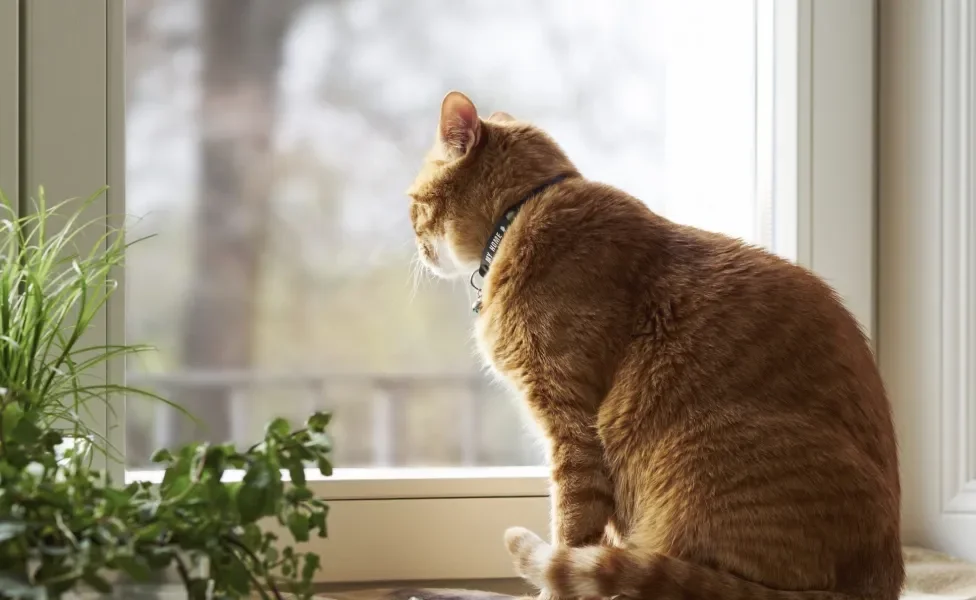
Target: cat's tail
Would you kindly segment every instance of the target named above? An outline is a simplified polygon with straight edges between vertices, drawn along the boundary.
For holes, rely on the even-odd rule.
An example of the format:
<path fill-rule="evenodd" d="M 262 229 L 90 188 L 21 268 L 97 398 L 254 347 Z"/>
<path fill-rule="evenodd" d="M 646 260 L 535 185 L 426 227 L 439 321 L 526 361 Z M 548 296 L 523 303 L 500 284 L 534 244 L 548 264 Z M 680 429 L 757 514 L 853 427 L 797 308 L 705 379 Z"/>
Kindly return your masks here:
<path fill-rule="evenodd" d="M 713 569 L 660 554 L 645 554 L 614 546 L 591 546 L 572 548 L 554 548 L 535 534 L 523 528 L 514 527 L 505 532 L 505 540 L 520 576 L 537 587 L 547 591 L 557 598 L 607 598 L 619 595 L 647 600 L 852 600 L 851 596 L 825 591 L 793 591 L 777 590 Z"/>

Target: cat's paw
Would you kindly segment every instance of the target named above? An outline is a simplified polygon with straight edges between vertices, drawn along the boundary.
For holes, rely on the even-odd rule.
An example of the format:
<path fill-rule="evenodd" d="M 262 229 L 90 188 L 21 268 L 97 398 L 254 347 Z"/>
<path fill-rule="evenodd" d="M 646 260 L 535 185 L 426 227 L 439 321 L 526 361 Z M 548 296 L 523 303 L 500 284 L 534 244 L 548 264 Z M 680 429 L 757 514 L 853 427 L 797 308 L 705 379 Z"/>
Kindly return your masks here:
<path fill-rule="evenodd" d="M 531 553 L 541 546 L 547 546 L 548 544 L 533 532 L 523 527 L 510 527 L 505 531 L 504 538 L 507 550 L 514 558 L 524 554 Z"/>
<path fill-rule="evenodd" d="M 540 588 L 545 584 L 544 577 L 548 564 L 548 560 L 551 553 L 549 544 L 533 532 L 523 527 L 511 527 L 505 531 L 504 538 L 507 549 L 512 558 L 516 572 L 519 576 Z"/>

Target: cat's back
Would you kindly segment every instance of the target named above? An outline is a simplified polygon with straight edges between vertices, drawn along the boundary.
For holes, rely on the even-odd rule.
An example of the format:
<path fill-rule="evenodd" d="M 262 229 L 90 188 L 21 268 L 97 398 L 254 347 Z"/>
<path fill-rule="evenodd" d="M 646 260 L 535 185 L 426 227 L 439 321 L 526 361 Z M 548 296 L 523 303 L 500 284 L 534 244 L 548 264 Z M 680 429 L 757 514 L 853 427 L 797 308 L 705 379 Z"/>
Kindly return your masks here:
<path fill-rule="evenodd" d="M 766 408 L 777 405 L 806 410 L 817 416 L 834 415 L 828 422 L 852 428 L 851 434 L 893 434 L 890 419 L 890 406 L 869 342 L 855 316 L 844 306 L 842 298 L 822 278 L 802 267 L 765 250 L 721 235 L 675 224 L 670 243 L 669 273 L 664 276 L 671 310 L 671 337 L 661 338 L 665 347 L 676 341 L 688 352 L 698 355 L 711 364 L 706 368 L 733 390 L 742 390 L 745 401 Z M 875 444 L 861 444 L 867 451 L 884 445 L 885 457 L 872 452 L 879 460 L 893 455 L 893 445 L 875 439 Z"/>
<path fill-rule="evenodd" d="M 810 271 L 763 250 L 730 238 L 651 217 L 638 226 L 637 234 L 653 238 L 630 246 L 626 259 L 637 263 L 631 334 L 600 416 L 600 432 L 618 483 L 618 513 L 626 520 L 650 509 L 665 526 L 648 534 L 664 551 L 712 564 L 772 586 L 796 582 L 791 569 L 809 560 L 807 586 L 864 591 L 883 588 L 896 595 L 900 577 L 898 460 L 890 405 L 868 341 L 854 317 L 827 283 Z M 809 551 L 796 549 L 791 540 L 803 540 Z"/>
<path fill-rule="evenodd" d="M 795 439 L 785 441 L 799 454 L 817 446 L 848 453 L 853 468 L 876 472 L 887 502 L 899 499 L 897 452 L 890 404 L 867 337 L 838 294 L 822 279 L 806 269 L 762 249 L 722 235 L 672 223 L 666 228 L 657 250 L 667 257 L 644 256 L 636 259 L 648 266 L 642 287 L 646 292 L 636 304 L 633 340 L 625 362 L 638 371 L 647 389 L 666 390 L 675 401 L 654 418 L 666 429 L 670 418 L 677 422 L 691 418 L 695 425 L 743 423 L 742 431 L 791 432 Z"/>
<path fill-rule="evenodd" d="M 635 198 L 614 187 L 579 178 L 565 183 L 525 209 L 527 218 L 499 253 L 489 298 L 510 323 L 510 334 L 530 325 L 534 334 L 532 348 L 557 351 L 585 314 L 587 327 L 600 330 L 605 351 L 586 358 L 598 361 L 612 380 L 621 369 L 639 363 L 646 384 L 658 389 L 674 385 L 689 396 L 682 409 L 707 411 L 712 405 L 724 411 L 733 403 L 738 411 L 777 412 L 818 423 L 819 428 L 854 440 L 855 446 L 892 477 L 896 477 L 896 455 L 889 403 L 870 347 L 857 321 L 823 279 L 806 269 L 762 249 L 728 237 L 675 223 L 656 214 Z M 496 311 L 490 308 L 485 322 L 493 319 Z"/>

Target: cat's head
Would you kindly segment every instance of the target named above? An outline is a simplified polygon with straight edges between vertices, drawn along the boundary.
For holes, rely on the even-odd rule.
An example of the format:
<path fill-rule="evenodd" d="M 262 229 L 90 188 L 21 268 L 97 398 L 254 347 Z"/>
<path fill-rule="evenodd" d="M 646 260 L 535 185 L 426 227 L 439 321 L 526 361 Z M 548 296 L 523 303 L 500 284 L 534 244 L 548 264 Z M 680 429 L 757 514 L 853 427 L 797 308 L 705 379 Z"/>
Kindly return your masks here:
<path fill-rule="evenodd" d="M 482 120 L 473 102 L 462 93 L 454 91 L 447 94 L 442 103 L 434 145 L 428 153 L 417 177 L 407 192 L 411 199 L 410 214 L 420 258 L 426 267 L 441 277 L 467 276 L 478 267 L 482 251 L 494 224 L 507 208 L 542 182 L 562 173 L 575 173 L 575 168 L 555 142 L 543 131 L 504 112 L 497 112 Z"/>

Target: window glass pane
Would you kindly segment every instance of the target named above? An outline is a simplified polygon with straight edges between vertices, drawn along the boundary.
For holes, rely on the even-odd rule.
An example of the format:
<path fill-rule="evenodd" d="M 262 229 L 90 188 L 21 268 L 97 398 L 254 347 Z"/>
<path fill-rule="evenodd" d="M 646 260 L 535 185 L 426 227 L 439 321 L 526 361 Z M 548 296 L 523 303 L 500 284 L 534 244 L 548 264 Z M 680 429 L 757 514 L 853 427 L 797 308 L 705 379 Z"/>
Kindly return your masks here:
<path fill-rule="evenodd" d="M 404 193 L 433 138 L 440 100 L 451 88 L 465 91 L 485 114 L 501 109 L 547 128 L 588 177 L 623 187 L 669 218 L 769 245 L 768 211 L 755 202 L 756 56 L 754 0 L 620 0 L 604 3 L 558 0 L 410 0 L 129 0 L 127 7 L 127 205 L 133 237 L 154 236 L 131 247 L 127 268 L 127 338 L 156 345 L 159 352 L 129 363 L 128 381 L 170 396 L 202 419 L 202 428 L 163 408 L 132 399 L 127 407 L 127 461 L 130 469 L 145 469 L 154 447 L 204 439 L 252 442 L 272 416 L 300 420 L 315 408 L 331 408 L 338 467 L 539 465 L 543 459 L 509 390 L 488 380 L 471 340 L 471 292 L 465 284 L 412 278 L 413 240 Z"/>

